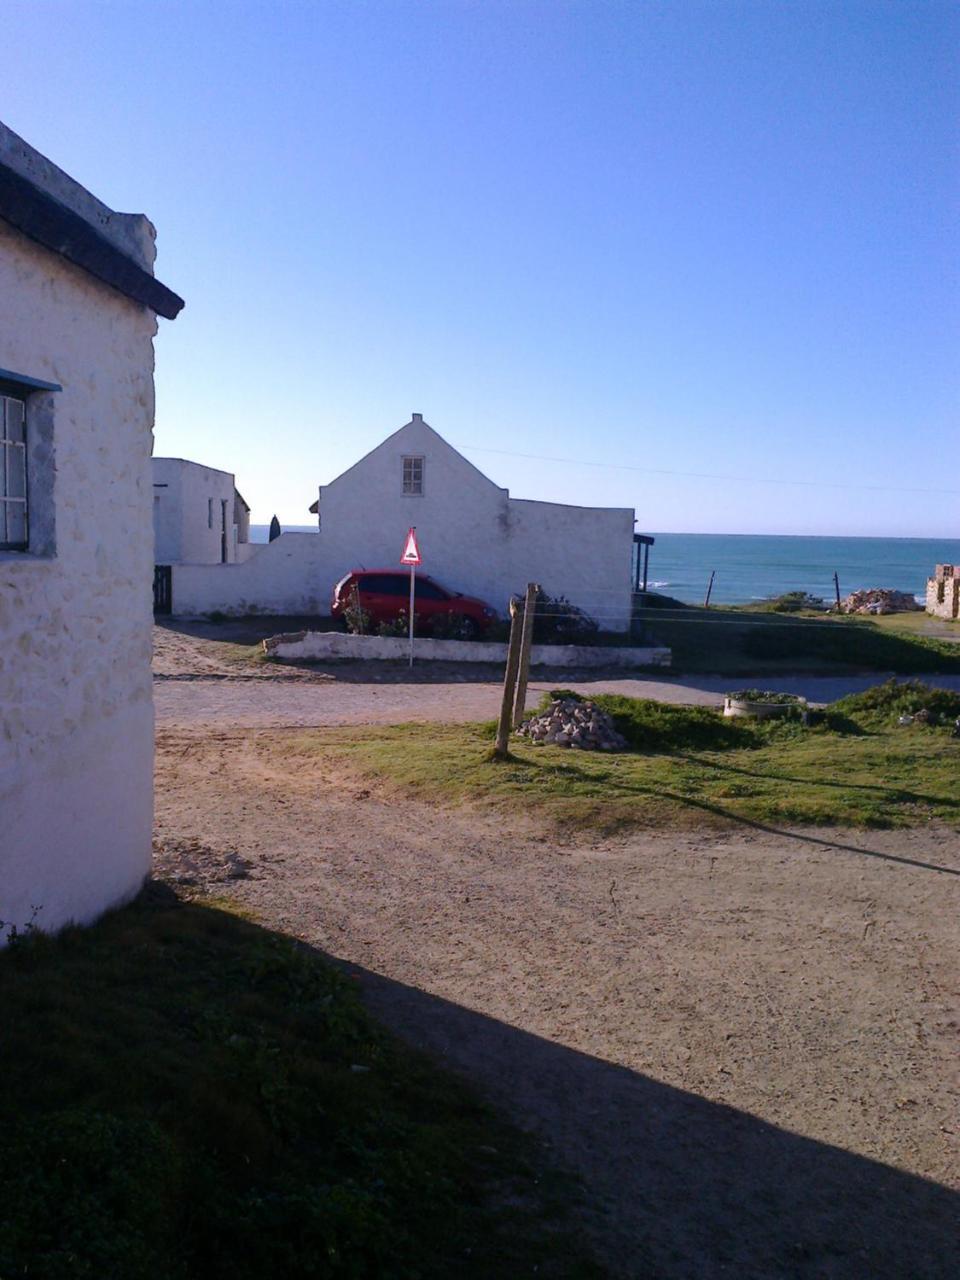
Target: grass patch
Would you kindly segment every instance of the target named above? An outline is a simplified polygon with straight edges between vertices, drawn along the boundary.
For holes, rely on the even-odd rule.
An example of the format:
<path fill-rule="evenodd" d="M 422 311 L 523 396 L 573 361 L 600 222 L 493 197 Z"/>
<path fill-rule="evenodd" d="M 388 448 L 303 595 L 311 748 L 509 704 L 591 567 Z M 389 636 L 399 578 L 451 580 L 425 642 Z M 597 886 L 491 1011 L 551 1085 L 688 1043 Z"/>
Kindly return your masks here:
<path fill-rule="evenodd" d="M 783 612 L 768 604 L 749 607 L 640 610 L 636 618 L 649 642 L 671 647 L 676 671 L 739 675 L 784 672 L 818 672 L 883 671 L 899 674 L 960 673 L 960 645 L 923 613 L 876 617 Z"/>
<path fill-rule="evenodd" d="M 497 1119 L 465 1086 L 385 1035 L 364 1011 L 348 978 L 305 947 L 209 905 L 185 904 L 158 887 L 91 929 L 21 939 L 0 957 L 4 1031 L 0 1047 L 0 1276 L 27 1275 L 52 1280 L 110 1276 L 111 1280 L 292 1277 L 598 1276 L 566 1224 L 572 1190 L 538 1168 L 533 1144 Z"/>
<path fill-rule="evenodd" d="M 541 746 L 514 737 L 509 761 L 497 764 L 490 759 L 490 727 L 419 725 L 315 731 L 289 741 L 286 750 L 308 756 L 320 753 L 428 799 L 497 803 L 511 809 L 535 810 L 558 823 L 609 832 L 625 826 L 696 826 L 741 821 L 768 825 L 811 824 L 856 827 L 900 827 L 936 819 L 960 828 L 960 799 L 956 794 L 960 747 L 948 726 L 917 723 L 904 728 L 897 724 L 898 707 L 936 706 L 948 713 L 957 697 L 924 687 L 887 685 L 813 714 L 810 726 L 796 718 L 761 721 L 727 720 L 711 709 L 673 706 L 608 694 L 592 699 L 609 713 L 634 750 L 612 755 Z"/>

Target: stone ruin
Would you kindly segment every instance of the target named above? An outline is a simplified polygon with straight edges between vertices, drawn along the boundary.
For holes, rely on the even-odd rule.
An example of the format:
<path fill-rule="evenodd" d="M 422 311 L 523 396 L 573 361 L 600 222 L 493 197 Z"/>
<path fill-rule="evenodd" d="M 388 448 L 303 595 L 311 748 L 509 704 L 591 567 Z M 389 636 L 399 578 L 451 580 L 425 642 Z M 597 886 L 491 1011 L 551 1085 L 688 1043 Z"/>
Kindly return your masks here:
<path fill-rule="evenodd" d="M 937 564 L 934 577 L 927 580 L 926 601 L 926 613 L 949 620 L 957 619 L 960 614 L 960 565 Z"/>
<path fill-rule="evenodd" d="M 912 594 L 891 589 L 876 588 L 854 591 L 842 601 L 841 608 L 844 613 L 884 615 L 898 612 L 919 611 L 921 607 Z"/>
<path fill-rule="evenodd" d="M 563 747 L 610 752 L 626 750 L 628 746 L 626 739 L 615 729 L 611 717 L 592 701 L 569 698 L 554 698 L 547 710 L 530 718 L 517 730 L 518 734 L 528 737 L 533 745 L 554 745 Z"/>

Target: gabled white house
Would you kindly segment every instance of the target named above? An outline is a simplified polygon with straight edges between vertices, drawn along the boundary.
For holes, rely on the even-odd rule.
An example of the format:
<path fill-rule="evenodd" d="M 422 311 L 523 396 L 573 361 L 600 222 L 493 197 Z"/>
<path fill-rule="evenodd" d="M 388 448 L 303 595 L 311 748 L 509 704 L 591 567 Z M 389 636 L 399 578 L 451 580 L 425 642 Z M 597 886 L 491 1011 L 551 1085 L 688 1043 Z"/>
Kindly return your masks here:
<path fill-rule="evenodd" d="M 426 571 L 454 589 L 485 599 L 500 609 L 530 581 L 538 581 L 550 596 L 563 595 L 597 619 L 605 630 L 626 630 L 630 620 L 634 518 L 634 509 L 584 507 L 512 498 L 451 446 L 416 413 L 413 419 L 329 484 L 322 486 L 316 506 L 323 560 L 335 579 L 353 568 L 396 564 L 407 527 L 415 525 Z"/>
<path fill-rule="evenodd" d="M 71 921 L 84 922 L 135 893 L 149 870 L 151 853 L 153 742 L 150 585 L 153 561 L 150 470 L 154 399 L 153 344 L 158 314 L 173 319 L 183 302 L 153 277 L 154 231 L 146 217 L 113 212 L 5 127 L 0 126 L 0 437 L 0 800 L 0 938 L 32 921 L 49 930 Z"/>
<path fill-rule="evenodd" d="M 329 613 L 333 584 L 351 569 L 396 566 L 408 527 L 416 526 L 426 571 L 451 589 L 481 597 L 503 611 L 511 595 L 536 580 L 550 596 L 565 596 L 610 630 L 625 630 L 630 626 L 634 519 L 633 509 L 583 507 L 512 498 L 449 445 L 416 413 L 410 421 L 336 479 L 322 487 L 312 510 L 318 517 L 318 534 L 284 534 L 269 546 L 259 547 L 245 564 L 220 568 L 175 567 L 173 578 L 173 612 L 185 615 L 222 612 Z"/>
<path fill-rule="evenodd" d="M 252 551 L 249 542 L 249 507 L 236 488 L 233 474 L 182 459 L 154 457 L 152 461 L 153 509 L 155 560 L 158 565 L 187 564 L 232 564 L 246 559 Z"/>

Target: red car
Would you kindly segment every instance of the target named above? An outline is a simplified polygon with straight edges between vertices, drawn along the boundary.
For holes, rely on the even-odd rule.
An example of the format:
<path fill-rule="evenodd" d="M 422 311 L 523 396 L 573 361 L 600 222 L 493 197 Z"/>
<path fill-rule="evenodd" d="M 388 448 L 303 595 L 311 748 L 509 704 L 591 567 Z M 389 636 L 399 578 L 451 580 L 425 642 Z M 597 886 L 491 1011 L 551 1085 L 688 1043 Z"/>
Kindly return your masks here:
<path fill-rule="evenodd" d="M 409 571 L 396 569 L 368 570 L 356 569 L 344 576 L 334 587 L 331 609 L 333 616 L 342 617 L 351 604 L 357 591 L 361 608 L 369 614 L 374 628 L 381 623 L 395 621 L 400 613 L 409 610 Z M 432 632 L 436 620 L 443 619 L 445 632 L 449 616 L 457 615 L 461 620 L 457 630 L 457 638 L 470 639 L 485 631 L 497 618 L 497 612 L 483 601 L 448 590 L 429 576 L 417 573 L 415 600 L 416 630 Z"/>

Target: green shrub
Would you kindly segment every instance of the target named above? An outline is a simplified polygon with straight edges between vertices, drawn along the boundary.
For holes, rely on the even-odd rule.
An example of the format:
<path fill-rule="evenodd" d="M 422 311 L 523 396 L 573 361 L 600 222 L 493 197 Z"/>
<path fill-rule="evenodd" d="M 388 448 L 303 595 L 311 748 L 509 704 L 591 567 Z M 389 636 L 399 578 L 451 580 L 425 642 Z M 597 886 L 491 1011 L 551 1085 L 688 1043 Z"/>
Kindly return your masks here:
<path fill-rule="evenodd" d="M 361 606 L 358 588 L 355 584 L 352 589 L 349 602 L 342 615 L 347 629 L 350 633 L 363 635 L 371 633 L 371 614 Z"/>
<path fill-rule="evenodd" d="M 461 613 L 453 611 L 448 613 L 436 615 L 431 621 L 430 628 L 430 635 L 437 639 L 454 639 L 458 640 L 473 639 L 477 637 L 478 629 L 474 621 Z"/>
<path fill-rule="evenodd" d="M 381 622 L 377 628 L 377 634 L 382 637 L 395 638 L 402 638 L 409 635 L 409 623 L 407 610 L 401 608 L 396 618 Z"/>
<path fill-rule="evenodd" d="M 759 602 L 755 602 L 746 607 L 752 612 L 796 613 L 803 611 L 825 611 L 827 607 L 823 598 L 803 591 L 790 591 Z"/>
<path fill-rule="evenodd" d="M 953 723 L 960 714 L 960 693 L 928 686 L 917 680 L 898 681 L 891 679 L 859 694 L 851 695 L 832 704 L 830 710 L 860 722 L 888 724 L 895 723 L 901 715 L 912 715 L 921 710 L 929 712 L 935 722 Z"/>
<path fill-rule="evenodd" d="M 537 593 L 533 635 L 533 644 L 574 644 L 591 643 L 599 630 L 599 624 L 581 609 L 570 602 L 565 596 L 551 597 L 541 590 Z"/>
<path fill-rule="evenodd" d="M 772 705 L 798 705 L 800 701 L 797 695 L 755 688 L 750 688 L 731 692 L 726 696 L 733 700 L 743 702 L 751 702 Z"/>

